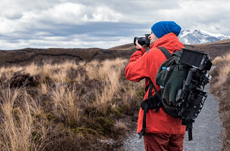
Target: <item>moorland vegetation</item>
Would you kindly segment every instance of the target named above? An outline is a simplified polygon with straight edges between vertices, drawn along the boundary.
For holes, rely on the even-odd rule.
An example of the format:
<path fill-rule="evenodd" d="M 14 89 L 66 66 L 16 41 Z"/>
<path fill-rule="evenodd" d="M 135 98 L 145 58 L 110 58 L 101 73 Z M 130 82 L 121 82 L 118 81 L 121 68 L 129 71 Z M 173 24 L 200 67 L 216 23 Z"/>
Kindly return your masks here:
<path fill-rule="evenodd" d="M 87 150 L 91 149 L 98 150 L 111 150 L 122 145 L 122 140 L 128 135 L 130 131 L 136 128 L 137 115 L 144 92 L 144 81 L 136 83 L 126 80 L 124 73 L 125 67 L 129 60 L 118 58 L 112 60 L 92 61 L 88 62 L 82 61 L 77 63 L 73 61 L 69 61 L 62 63 L 54 63 L 50 61 L 43 62 L 42 64 L 30 63 L 26 65 L 11 65 L 6 67 L 2 66 L 0 69 L 0 150 L 7 151 L 16 151 L 21 150 L 25 151 L 32 150 Z M 229 115 L 230 111 L 230 53 L 227 53 L 221 56 L 216 55 L 213 64 L 216 67 L 210 73 L 213 77 L 210 83 L 210 90 L 215 96 L 219 102 L 219 114 L 224 128 L 221 137 L 223 150 L 230 151 L 230 119 Z"/>
<path fill-rule="evenodd" d="M 124 70 L 128 60 L 119 58 L 112 60 L 81 62 L 77 63 L 68 61 L 60 64 L 52 64 L 45 61 L 41 66 L 34 63 L 24 66 L 0 67 L 0 148 L 4 151 L 55 150 L 87 150 L 91 149 L 98 150 L 109 150 L 120 146 L 123 138 L 136 126 L 137 114 L 140 106 L 140 102 L 144 94 L 144 82 L 134 83 L 125 79 Z"/>
<path fill-rule="evenodd" d="M 230 111 L 230 54 L 228 51 L 226 54 L 221 56 L 217 56 L 213 61 L 213 65 L 216 67 L 211 71 L 211 74 L 213 77 L 210 83 L 210 90 L 212 94 L 216 97 L 219 102 L 219 106 L 218 110 L 219 112 L 219 116 L 222 122 L 223 130 L 221 135 L 222 143 L 222 150 L 226 151 L 230 151 L 230 115 L 229 117 Z"/>

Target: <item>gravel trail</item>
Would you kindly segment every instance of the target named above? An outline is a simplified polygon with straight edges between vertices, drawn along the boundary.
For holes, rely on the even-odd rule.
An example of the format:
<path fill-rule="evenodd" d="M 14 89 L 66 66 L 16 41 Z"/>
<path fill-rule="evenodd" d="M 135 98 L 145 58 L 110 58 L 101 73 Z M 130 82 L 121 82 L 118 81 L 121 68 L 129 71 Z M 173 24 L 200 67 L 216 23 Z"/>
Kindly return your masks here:
<path fill-rule="evenodd" d="M 193 123 L 193 139 L 192 141 L 188 141 L 188 136 L 186 131 L 186 133 L 184 141 L 184 151 L 220 151 L 221 149 L 221 143 L 220 134 L 222 129 L 221 124 L 221 122 L 219 118 L 218 109 L 218 102 L 212 94 L 210 93 L 209 89 L 209 85 L 210 84 L 206 85 L 205 90 L 208 94 L 208 97 L 201 112 L 195 120 L 195 123 Z M 123 146 L 120 151 L 144 151 L 145 149 L 144 150 L 143 137 L 142 139 L 138 139 L 138 133 L 137 135 L 135 130 L 129 138 L 125 141 Z"/>

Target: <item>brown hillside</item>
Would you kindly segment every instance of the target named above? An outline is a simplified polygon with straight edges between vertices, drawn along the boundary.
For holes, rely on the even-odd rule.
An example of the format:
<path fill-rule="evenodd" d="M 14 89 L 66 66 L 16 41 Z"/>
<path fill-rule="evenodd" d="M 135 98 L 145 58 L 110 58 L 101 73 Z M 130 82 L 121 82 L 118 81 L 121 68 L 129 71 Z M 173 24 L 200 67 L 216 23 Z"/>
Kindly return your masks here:
<path fill-rule="evenodd" d="M 77 62 L 80 61 L 102 60 L 109 59 L 117 58 L 118 57 L 127 58 L 131 55 L 133 50 L 109 50 L 96 48 L 80 49 L 77 48 L 73 49 L 52 48 L 47 49 L 43 49 L 25 48 L 27 49 L 13 50 L 0 50 L 0 66 L 21 65 L 26 65 L 32 62 L 34 62 L 38 64 L 42 64 L 44 60 L 45 61 L 50 60 L 52 64 L 53 63 L 59 63 L 64 62 L 67 60 L 73 60 Z"/>
<path fill-rule="evenodd" d="M 230 51 L 230 39 L 226 40 L 224 40 L 212 43 L 201 44 L 195 45 L 185 45 L 185 47 L 193 50 L 196 50 L 205 52 L 213 59 L 217 56 L 221 56 L 225 54 L 226 52 Z"/>
<path fill-rule="evenodd" d="M 80 61 L 103 60 L 107 59 L 111 59 L 119 57 L 124 58 L 130 58 L 130 57 L 135 50 L 135 46 L 131 43 L 132 44 L 128 44 L 115 47 L 108 49 L 93 48 L 83 49 L 78 48 L 70 49 L 54 48 L 44 49 L 40 49 L 28 48 L 17 50 L 0 50 L 0 66 L 19 65 L 25 65 L 30 63 L 33 62 L 40 64 L 47 60 L 51 60 L 52 63 L 56 63 L 63 62 L 67 60 L 73 60 L 77 62 Z M 217 42 L 204 44 L 194 45 L 185 45 L 185 47 L 194 50 L 202 51 L 208 53 L 213 60 L 216 56 L 220 56 L 224 54 L 228 51 L 230 51 L 230 40 L 224 40 Z"/>

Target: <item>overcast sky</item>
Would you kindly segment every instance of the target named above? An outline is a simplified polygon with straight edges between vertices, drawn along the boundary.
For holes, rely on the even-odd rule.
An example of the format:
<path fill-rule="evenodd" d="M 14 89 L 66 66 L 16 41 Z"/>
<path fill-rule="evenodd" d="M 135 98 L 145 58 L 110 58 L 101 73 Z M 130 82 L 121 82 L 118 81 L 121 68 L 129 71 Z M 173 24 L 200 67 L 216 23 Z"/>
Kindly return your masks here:
<path fill-rule="evenodd" d="M 211 33 L 230 36 L 230 0 L 0 0 L 0 49 L 5 50 L 11 50 L 25 48 L 87 48 L 96 47 L 105 49 L 125 44 L 132 43 L 134 37 L 143 37 L 145 34 L 150 33 L 150 29 L 153 24 L 159 21 L 166 20 L 172 20 L 179 24 L 185 30 L 192 30 L 197 29 L 207 31 Z"/>

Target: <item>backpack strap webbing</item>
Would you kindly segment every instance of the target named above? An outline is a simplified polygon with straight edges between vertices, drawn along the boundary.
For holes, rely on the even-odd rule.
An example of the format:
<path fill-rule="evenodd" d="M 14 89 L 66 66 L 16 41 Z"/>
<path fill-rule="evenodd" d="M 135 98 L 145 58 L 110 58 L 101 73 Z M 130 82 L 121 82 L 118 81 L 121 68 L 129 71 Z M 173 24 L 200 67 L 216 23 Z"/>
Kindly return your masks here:
<path fill-rule="evenodd" d="M 156 109 L 155 112 L 158 112 L 159 110 L 162 106 L 158 96 L 156 95 L 155 95 L 148 97 L 148 98 L 141 102 L 141 108 L 143 109 L 144 113 L 143 120 L 142 129 L 140 133 L 139 134 L 139 138 L 143 137 L 142 136 L 146 134 L 146 116 L 148 112 L 148 110 Z"/>
<path fill-rule="evenodd" d="M 158 49 L 160 49 L 166 57 L 168 60 L 172 55 L 166 48 L 162 47 L 158 47 Z"/>
<path fill-rule="evenodd" d="M 148 79 L 150 80 L 149 89 L 148 98 L 141 103 L 141 106 L 144 111 L 143 121 L 141 133 L 140 131 L 139 135 L 139 139 L 144 135 L 146 134 L 146 114 L 147 114 L 149 109 L 157 109 L 153 112 L 158 112 L 160 108 L 161 106 L 162 108 L 161 101 L 162 103 L 161 98 L 162 100 L 161 96 L 157 90 L 155 86 L 151 80 L 152 79 Z M 171 57 L 172 56 L 171 54 L 166 48 L 162 47 L 158 47 L 163 53 L 166 57 L 167 59 Z M 152 90 L 153 87 L 156 94 L 153 96 L 151 96 Z"/>
<path fill-rule="evenodd" d="M 153 87 L 156 94 L 159 100 L 161 100 L 161 96 L 157 90 L 155 86 L 151 80 L 150 78 L 149 90 L 150 88 L 148 97 L 150 97 L 151 96 L 152 88 Z M 166 48 L 162 47 L 158 47 L 166 57 L 168 60 L 172 55 Z M 159 108 L 158 110 L 155 112 L 158 112 Z"/>

